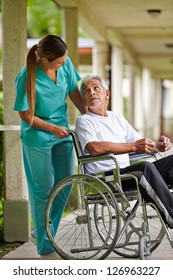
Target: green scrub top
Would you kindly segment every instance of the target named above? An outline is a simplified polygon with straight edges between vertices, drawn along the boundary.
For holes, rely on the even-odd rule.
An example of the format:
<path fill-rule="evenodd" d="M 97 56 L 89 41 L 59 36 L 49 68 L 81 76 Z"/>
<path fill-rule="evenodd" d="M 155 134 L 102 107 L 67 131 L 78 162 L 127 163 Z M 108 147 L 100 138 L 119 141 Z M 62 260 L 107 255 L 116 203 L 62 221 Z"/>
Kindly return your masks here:
<path fill-rule="evenodd" d="M 72 92 L 78 88 L 78 81 L 80 80 L 80 76 L 72 63 L 69 57 L 67 57 L 64 65 L 59 68 L 57 72 L 57 79 L 55 84 L 49 77 L 42 69 L 37 66 L 36 71 L 36 98 L 35 115 L 44 120 L 45 121 L 55 124 L 59 126 L 64 126 L 69 127 L 69 120 L 66 99 L 67 95 Z M 53 134 L 43 130 L 34 127 L 23 121 L 21 121 L 21 139 L 23 143 L 30 146 L 39 147 L 49 147 L 53 145 L 62 141 L 66 141 L 68 138 L 59 139 Z M 26 66 L 24 66 L 18 74 L 15 81 L 16 87 L 16 97 L 14 105 L 14 111 L 25 111 L 29 109 L 29 106 L 26 89 Z"/>

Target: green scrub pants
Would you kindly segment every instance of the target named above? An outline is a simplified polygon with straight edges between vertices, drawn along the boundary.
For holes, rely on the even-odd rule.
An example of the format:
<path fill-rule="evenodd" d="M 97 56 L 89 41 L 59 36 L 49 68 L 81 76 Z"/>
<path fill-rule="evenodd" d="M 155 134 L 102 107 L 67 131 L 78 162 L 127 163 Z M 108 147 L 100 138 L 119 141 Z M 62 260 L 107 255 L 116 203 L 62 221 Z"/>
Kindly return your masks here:
<path fill-rule="evenodd" d="M 23 144 L 23 154 L 24 164 L 28 187 L 30 206 L 31 210 L 34 229 L 34 233 L 36 238 L 37 250 L 39 255 L 52 253 L 54 250 L 50 243 L 46 232 L 45 221 L 45 211 L 48 198 L 51 191 L 57 184 L 59 182 L 66 177 L 74 173 L 73 141 L 63 141 L 51 147 L 31 147 Z M 56 210 L 55 212 L 52 205 L 52 218 L 51 222 L 52 226 L 52 231 L 56 233 L 61 217 L 60 213 L 62 213 L 64 206 L 62 204 L 62 210 L 59 208 L 59 215 Z"/>

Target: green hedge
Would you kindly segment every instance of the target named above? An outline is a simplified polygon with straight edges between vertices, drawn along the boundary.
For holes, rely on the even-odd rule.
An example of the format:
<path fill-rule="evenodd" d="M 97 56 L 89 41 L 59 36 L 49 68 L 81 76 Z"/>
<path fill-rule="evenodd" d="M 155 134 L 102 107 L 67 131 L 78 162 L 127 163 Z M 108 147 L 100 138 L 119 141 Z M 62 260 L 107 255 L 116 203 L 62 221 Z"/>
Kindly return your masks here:
<path fill-rule="evenodd" d="M 2 174 L 3 176 L 2 172 L 3 174 L 2 169 L 2 158 L 3 154 L 2 141 L 3 143 L 2 137 L 3 133 L 2 135 L 2 131 L 0 131 L 0 201 L 2 197 Z M 3 122 L 3 118 L 2 120 L 3 117 L 2 114 L 2 92 L 0 92 L 0 124 L 4 123 Z"/>
<path fill-rule="evenodd" d="M 2 159 L 3 155 L 3 148 L 2 146 L 3 142 L 2 137 L 3 135 L 1 130 L 0 133 L 0 242 L 1 244 L 2 237 L 3 221 L 3 207 L 2 203 L 3 199 L 3 157 Z M 0 92 L 0 124 L 4 123 L 3 122 L 2 109 L 2 92 Z"/>

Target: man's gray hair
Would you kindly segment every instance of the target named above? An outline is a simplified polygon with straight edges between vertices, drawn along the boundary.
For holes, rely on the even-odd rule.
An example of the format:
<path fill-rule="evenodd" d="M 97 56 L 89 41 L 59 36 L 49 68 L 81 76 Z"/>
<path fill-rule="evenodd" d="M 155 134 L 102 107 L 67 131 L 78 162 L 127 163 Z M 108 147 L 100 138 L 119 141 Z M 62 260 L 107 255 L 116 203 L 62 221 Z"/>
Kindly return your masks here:
<path fill-rule="evenodd" d="M 101 86 L 106 90 L 110 89 L 109 88 L 108 85 L 104 79 L 99 76 L 95 75 L 88 75 L 84 77 L 81 81 L 80 88 L 80 92 L 83 98 L 84 89 L 85 85 L 90 81 L 92 80 L 96 80 L 100 81 Z"/>

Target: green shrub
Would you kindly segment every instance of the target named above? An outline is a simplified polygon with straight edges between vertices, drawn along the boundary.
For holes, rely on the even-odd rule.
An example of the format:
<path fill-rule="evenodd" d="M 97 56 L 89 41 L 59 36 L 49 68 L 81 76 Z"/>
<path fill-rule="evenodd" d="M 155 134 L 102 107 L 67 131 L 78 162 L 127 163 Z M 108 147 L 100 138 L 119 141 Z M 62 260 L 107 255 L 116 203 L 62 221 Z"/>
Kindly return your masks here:
<path fill-rule="evenodd" d="M 2 238 L 3 224 L 3 209 L 2 200 L 0 200 L 0 245 L 1 243 Z"/>
<path fill-rule="evenodd" d="M 2 180 L 3 176 L 3 161 L 2 163 L 3 159 L 3 146 L 2 148 L 3 142 L 3 138 L 2 140 L 3 136 L 2 131 L 0 131 L 0 201 L 2 198 L 2 188 L 3 184 Z M 2 92 L 0 92 L 0 126 L 3 122 L 3 118 L 2 113 L 3 110 L 2 105 Z"/>
<path fill-rule="evenodd" d="M 3 146 L 3 141 L 2 137 L 3 137 L 2 131 L 0 131 L 0 244 L 2 239 L 3 223 L 3 202 L 2 204 L 3 200 L 3 159 L 2 157 L 3 153 L 3 149 L 2 144 Z M 0 92 L 0 126 L 3 122 L 3 118 L 2 113 L 3 110 L 2 105 L 2 92 Z"/>
<path fill-rule="evenodd" d="M 4 123 L 3 122 L 2 117 L 2 103 L 3 95 L 1 91 L 0 93 L 0 124 Z"/>

